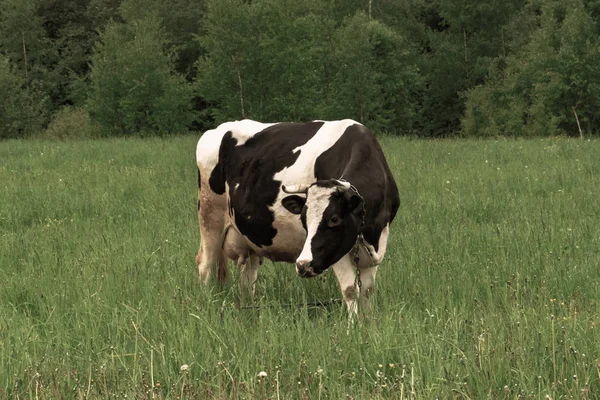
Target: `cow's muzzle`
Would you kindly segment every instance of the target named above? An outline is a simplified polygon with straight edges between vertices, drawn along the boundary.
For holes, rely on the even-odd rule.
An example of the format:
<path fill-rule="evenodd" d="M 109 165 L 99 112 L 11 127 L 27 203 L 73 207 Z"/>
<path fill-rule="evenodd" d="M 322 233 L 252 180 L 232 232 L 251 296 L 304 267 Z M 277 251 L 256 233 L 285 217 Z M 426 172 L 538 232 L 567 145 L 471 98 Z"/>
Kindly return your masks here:
<path fill-rule="evenodd" d="M 296 270 L 299 276 L 306 278 L 310 278 L 319 275 L 314 271 L 310 260 L 297 260 L 296 265 Z"/>

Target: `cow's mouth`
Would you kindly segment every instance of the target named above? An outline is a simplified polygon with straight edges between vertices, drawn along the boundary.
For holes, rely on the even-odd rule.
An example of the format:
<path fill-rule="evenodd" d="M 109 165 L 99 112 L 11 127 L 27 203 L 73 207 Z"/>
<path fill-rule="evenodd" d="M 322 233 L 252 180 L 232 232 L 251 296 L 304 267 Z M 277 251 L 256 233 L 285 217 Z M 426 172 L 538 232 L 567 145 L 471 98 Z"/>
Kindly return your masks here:
<path fill-rule="evenodd" d="M 306 278 L 312 278 L 318 275 L 320 274 L 316 272 L 315 272 L 312 266 L 310 265 L 299 265 L 297 262 L 296 267 L 297 274 L 301 277 Z"/>

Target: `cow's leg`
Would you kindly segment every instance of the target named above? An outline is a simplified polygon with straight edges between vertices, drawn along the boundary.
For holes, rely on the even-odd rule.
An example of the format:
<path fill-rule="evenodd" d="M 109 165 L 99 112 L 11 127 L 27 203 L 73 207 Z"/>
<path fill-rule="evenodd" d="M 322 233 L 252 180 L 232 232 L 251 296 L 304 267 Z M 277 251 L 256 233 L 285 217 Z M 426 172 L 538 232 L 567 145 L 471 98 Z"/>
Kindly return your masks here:
<path fill-rule="evenodd" d="M 356 277 L 355 268 L 349 256 L 345 256 L 332 266 L 332 267 L 338 280 L 349 314 L 351 321 L 358 312 L 358 306 L 357 302 L 358 294 L 358 288 L 356 284 Z"/>
<path fill-rule="evenodd" d="M 238 265 L 240 273 L 240 280 L 241 302 L 243 304 L 251 303 L 255 292 L 255 283 L 257 279 L 258 272 L 258 268 L 260 265 L 260 257 L 255 254 L 252 254 L 247 257 L 240 257 Z"/>
<path fill-rule="evenodd" d="M 365 268 L 360 268 L 360 292 L 357 284 L 356 273 L 356 268 L 350 260 L 350 256 L 346 256 L 332 266 L 340 285 L 340 288 L 344 297 L 351 320 L 358 314 L 358 309 L 365 310 L 369 310 L 369 298 L 372 292 L 377 271 L 377 267 Z"/>
<path fill-rule="evenodd" d="M 196 258 L 200 279 L 207 284 L 218 267 L 218 276 L 219 280 L 225 279 L 226 275 L 227 261 L 222 249 L 226 206 L 225 196 L 212 192 L 207 181 L 203 179 L 199 190 L 198 201 L 198 215 L 200 235 L 200 245 Z"/>
<path fill-rule="evenodd" d="M 359 303 L 360 309 L 365 311 L 369 310 L 369 298 L 372 292 L 374 287 L 374 283 L 377 271 L 377 265 L 375 267 L 360 269 L 360 279 L 361 285 L 360 290 Z"/>
<path fill-rule="evenodd" d="M 224 253 L 228 258 L 237 262 L 240 273 L 241 302 L 246 303 L 251 302 L 254 292 L 254 286 L 257 276 L 257 270 L 260 263 L 260 259 L 248 245 L 244 238 L 231 226 L 226 231 L 223 247 Z"/>

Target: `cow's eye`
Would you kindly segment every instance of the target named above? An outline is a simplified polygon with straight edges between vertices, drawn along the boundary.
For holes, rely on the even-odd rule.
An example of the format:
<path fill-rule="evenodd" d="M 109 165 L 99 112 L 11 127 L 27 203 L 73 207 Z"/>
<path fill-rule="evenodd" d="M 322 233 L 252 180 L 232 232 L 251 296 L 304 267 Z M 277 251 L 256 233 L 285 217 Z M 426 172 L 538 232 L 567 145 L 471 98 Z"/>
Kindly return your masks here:
<path fill-rule="evenodd" d="M 334 215 L 329 219 L 328 224 L 329 227 L 335 227 L 341 224 L 341 219 L 338 215 Z"/>

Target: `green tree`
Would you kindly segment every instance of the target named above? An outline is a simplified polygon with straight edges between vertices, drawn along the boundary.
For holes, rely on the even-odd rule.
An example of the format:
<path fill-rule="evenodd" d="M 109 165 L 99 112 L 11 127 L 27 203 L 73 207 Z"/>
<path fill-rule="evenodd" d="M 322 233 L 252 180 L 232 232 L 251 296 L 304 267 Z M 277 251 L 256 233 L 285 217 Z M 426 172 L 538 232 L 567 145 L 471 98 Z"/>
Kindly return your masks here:
<path fill-rule="evenodd" d="M 39 100 L 40 98 L 33 93 L 27 88 L 24 78 L 11 70 L 8 57 L 0 55 L 0 139 L 21 137 L 29 135 L 39 130 L 44 120 L 43 107 L 43 102 Z"/>
<path fill-rule="evenodd" d="M 329 64 L 325 56 L 331 52 L 332 24 L 328 17 L 327 9 L 318 1 L 299 2 L 291 0 L 260 0 L 249 2 L 237 0 L 209 1 L 205 34 L 200 41 L 208 53 L 197 63 L 199 92 L 211 105 L 210 112 L 217 121 L 249 117 L 264 120 L 303 120 L 322 117 L 320 108 L 324 97 L 326 71 Z"/>
<path fill-rule="evenodd" d="M 47 116 L 51 107 L 51 100 L 55 94 L 55 76 L 51 67 L 58 58 L 58 54 L 44 28 L 44 19 L 39 16 L 41 0 L 2 0 L 0 4 L 0 54 L 8 57 L 12 72 L 24 86 L 26 91 L 31 94 L 36 93 L 44 102 L 37 103 L 44 109 L 42 113 L 31 117 L 38 122 L 40 115 Z"/>
<path fill-rule="evenodd" d="M 21 74 L 28 83 L 42 79 L 47 73 L 47 65 L 56 60 L 57 55 L 44 28 L 44 19 L 38 15 L 42 0 L 2 0 L 0 4 L 0 52 L 9 58 L 15 68 L 15 72 Z"/>
<path fill-rule="evenodd" d="M 336 52 L 334 58 L 337 67 L 332 85 L 329 108 L 329 116 L 335 118 L 354 118 L 378 130 L 399 131 L 407 132 L 411 130 L 415 117 L 415 111 L 413 94 L 420 88 L 420 79 L 414 58 L 405 40 L 396 32 L 375 19 L 369 19 L 367 14 L 361 11 L 354 16 L 346 19 L 336 34 Z"/>
<path fill-rule="evenodd" d="M 600 36 L 595 25 L 582 0 L 559 1 L 555 0 L 544 0 L 530 18 L 537 19 L 537 28 L 531 33 L 529 42 L 523 48 L 507 57 L 506 61 L 498 62 L 490 68 L 486 83 L 470 90 L 467 94 L 467 109 L 462 122 L 465 134 L 470 135 L 554 135 L 558 134 L 579 135 L 580 125 L 583 132 L 592 133 L 600 121 L 597 111 L 600 106 L 600 72 L 595 66 L 600 55 Z"/>
<path fill-rule="evenodd" d="M 120 8 L 120 14 L 125 20 L 129 21 L 152 14 L 161 16 L 161 22 L 165 39 L 173 53 L 176 70 L 190 79 L 195 78 L 195 70 L 194 65 L 202 53 L 202 48 L 196 38 L 204 33 L 202 21 L 206 13 L 206 0 L 172 0 L 167 2 L 160 0 L 124 0 Z"/>
<path fill-rule="evenodd" d="M 540 124 L 541 119 L 556 118 L 558 131 L 570 135 L 578 135 L 577 118 L 583 123 L 582 129 L 589 133 L 598 128 L 600 103 L 600 71 L 597 66 L 600 55 L 600 35 L 596 28 L 595 22 L 587 10 L 582 0 L 570 0 L 565 2 L 551 1 L 544 9 L 544 18 L 538 34 L 534 36 L 530 47 L 532 54 L 545 54 L 542 58 L 532 57 L 531 65 L 534 70 L 547 72 L 538 77 L 533 95 L 533 106 L 540 105 L 544 111 L 540 114 L 532 112 L 530 124 Z M 564 20 L 559 16 L 564 12 Z M 554 18 L 549 17 L 552 11 Z M 546 32 L 553 32 L 549 36 Z"/>
<path fill-rule="evenodd" d="M 301 2 L 294 1 L 256 0 L 250 3 L 238 0 L 208 2 L 207 32 L 201 41 L 207 52 L 198 64 L 200 93 L 212 106 L 212 114 L 218 122 L 229 119 L 250 118 L 262 120 L 304 120 L 328 118 L 354 118 L 375 128 L 394 132 L 410 130 L 415 116 L 414 93 L 421 84 L 411 48 L 400 34 L 360 11 L 352 17 L 341 19 L 339 4 L 320 0 Z"/>
<path fill-rule="evenodd" d="M 167 48 L 159 18 L 151 15 L 125 23 L 110 23 L 102 34 L 92 57 L 91 83 L 90 94 L 87 105 L 92 118 L 101 124 L 107 134 L 127 134 L 144 131 L 155 131 L 161 133 L 168 133 L 182 131 L 190 125 L 194 117 L 191 107 L 193 92 L 191 87 L 182 76 L 174 72 L 173 62 Z"/>
<path fill-rule="evenodd" d="M 426 29 L 421 45 L 421 53 L 418 64 L 426 81 L 425 89 L 421 95 L 419 120 L 421 133 L 428 136 L 438 136 L 458 133 L 460 129 L 460 121 L 465 109 L 463 93 L 484 80 L 491 61 L 496 57 L 503 56 L 507 51 L 505 33 L 503 27 L 523 6 L 520 0 L 490 0 L 480 1 L 472 0 L 464 1 L 453 0 L 449 1 L 417 2 L 413 12 L 416 19 L 425 25 Z M 418 36 L 419 30 L 413 30 Z"/>
<path fill-rule="evenodd" d="M 87 92 L 89 68 L 94 43 L 98 40 L 99 34 L 110 20 L 119 20 L 118 7 L 121 0 L 82 0 L 78 1 L 62 0 L 41 0 L 39 15 L 44 15 L 44 26 L 52 45 L 60 56 L 50 67 L 53 72 L 51 78 L 54 84 L 52 103 L 53 112 L 64 105 L 74 104 L 79 106 L 85 103 Z"/>
<path fill-rule="evenodd" d="M 115 6 L 121 0 L 84 0 L 75 2 L 66 0 L 2 0 L 0 4 L 0 52 L 9 57 L 13 72 L 22 77 L 29 92 L 36 93 L 46 101 L 44 115 L 50 117 L 63 105 L 84 103 L 87 92 L 87 77 L 92 47 L 98 36 L 97 32 L 104 27 L 108 19 L 116 17 Z"/>

